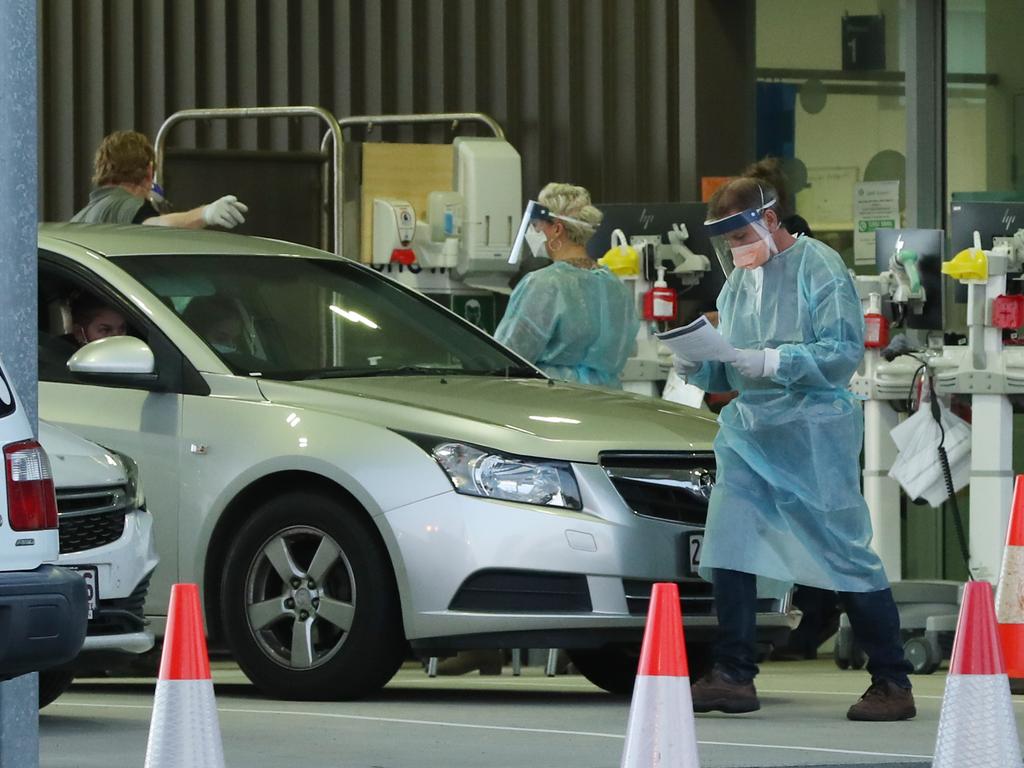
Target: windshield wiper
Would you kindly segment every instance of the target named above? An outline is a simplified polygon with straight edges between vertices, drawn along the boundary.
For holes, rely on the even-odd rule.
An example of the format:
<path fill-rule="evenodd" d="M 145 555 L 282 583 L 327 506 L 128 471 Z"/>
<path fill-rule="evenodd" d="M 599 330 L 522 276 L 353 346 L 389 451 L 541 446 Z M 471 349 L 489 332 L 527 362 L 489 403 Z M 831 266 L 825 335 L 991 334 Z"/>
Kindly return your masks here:
<path fill-rule="evenodd" d="M 524 366 L 507 366 L 505 367 L 482 370 L 475 370 L 463 371 L 461 375 L 480 376 L 486 376 L 512 378 L 544 378 L 544 376 L 532 367 Z"/>
<path fill-rule="evenodd" d="M 464 373 L 463 369 L 409 365 L 411 366 L 355 368 L 346 367 L 318 370 L 301 377 L 305 380 L 336 378 L 378 377 L 387 376 L 409 376 L 428 375 L 432 376 L 457 375 Z"/>

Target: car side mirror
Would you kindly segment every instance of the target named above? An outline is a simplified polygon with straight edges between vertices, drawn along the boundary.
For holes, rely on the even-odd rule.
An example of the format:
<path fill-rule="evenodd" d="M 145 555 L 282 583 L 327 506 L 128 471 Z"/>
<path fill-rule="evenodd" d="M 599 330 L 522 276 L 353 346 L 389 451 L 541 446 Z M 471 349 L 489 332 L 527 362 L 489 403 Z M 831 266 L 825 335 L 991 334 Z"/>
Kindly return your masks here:
<path fill-rule="evenodd" d="M 151 349 L 143 340 L 130 336 L 113 336 L 87 343 L 72 355 L 67 364 L 68 368 L 75 378 L 85 383 L 132 387 L 150 388 L 157 383 L 158 377 L 155 371 L 155 359 Z"/>

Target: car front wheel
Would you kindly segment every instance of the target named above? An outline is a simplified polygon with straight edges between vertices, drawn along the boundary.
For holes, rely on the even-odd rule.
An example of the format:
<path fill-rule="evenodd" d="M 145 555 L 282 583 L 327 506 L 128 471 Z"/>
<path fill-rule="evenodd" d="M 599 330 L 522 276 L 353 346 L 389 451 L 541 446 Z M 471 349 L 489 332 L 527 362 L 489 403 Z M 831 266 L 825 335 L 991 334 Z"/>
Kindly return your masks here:
<path fill-rule="evenodd" d="M 227 640 L 242 671 L 265 693 L 276 698 L 317 700 L 358 698 L 383 687 L 400 666 L 405 649 L 399 602 L 385 547 L 365 516 L 322 494 L 298 490 L 264 502 L 240 529 L 227 557 L 221 594 Z"/>
<path fill-rule="evenodd" d="M 640 644 L 622 644 L 620 645 L 607 645 L 597 649 L 581 649 L 569 650 L 569 656 L 574 666 L 588 681 L 610 693 L 617 695 L 628 695 L 632 693 L 639 664 Z M 703 675 L 711 666 L 711 650 L 709 645 L 700 643 L 686 643 L 690 681 L 694 681 Z"/>

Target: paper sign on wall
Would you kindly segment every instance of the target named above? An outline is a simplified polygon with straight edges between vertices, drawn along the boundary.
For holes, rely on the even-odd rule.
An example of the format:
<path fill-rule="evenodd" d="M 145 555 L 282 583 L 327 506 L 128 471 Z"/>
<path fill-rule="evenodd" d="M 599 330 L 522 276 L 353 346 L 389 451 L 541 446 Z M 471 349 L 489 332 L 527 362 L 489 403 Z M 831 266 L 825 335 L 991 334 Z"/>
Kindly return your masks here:
<path fill-rule="evenodd" d="M 897 228 L 901 227 L 899 203 L 899 180 L 886 181 L 862 182 L 855 185 L 853 206 L 854 222 L 854 265 L 873 265 L 875 261 L 875 230 L 885 228 Z"/>

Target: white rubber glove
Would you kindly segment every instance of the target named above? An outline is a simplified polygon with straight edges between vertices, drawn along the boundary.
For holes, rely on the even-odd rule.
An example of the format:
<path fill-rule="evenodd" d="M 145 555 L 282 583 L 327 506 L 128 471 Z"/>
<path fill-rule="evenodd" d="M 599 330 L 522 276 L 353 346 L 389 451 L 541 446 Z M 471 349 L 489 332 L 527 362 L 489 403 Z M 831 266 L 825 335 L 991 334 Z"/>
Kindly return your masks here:
<path fill-rule="evenodd" d="M 204 223 L 208 226 L 218 226 L 228 229 L 232 229 L 236 226 L 245 222 L 244 213 L 248 211 L 248 207 L 242 203 L 233 195 L 226 195 L 207 205 L 203 208 L 202 215 Z"/>
<path fill-rule="evenodd" d="M 744 376 L 751 378 L 771 377 L 777 372 L 780 360 L 780 352 L 775 349 L 764 349 L 760 350 L 739 350 L 737 359 L 732 364 L 735 369 Z"/>
<path fill-rule="evenodd" d="M 685 377 L 694 373 L 700 368 L 701 363 L 688 360 L 674 354 L 673 359 L 673 366 L 676 373 L 681 377 Z"/>

